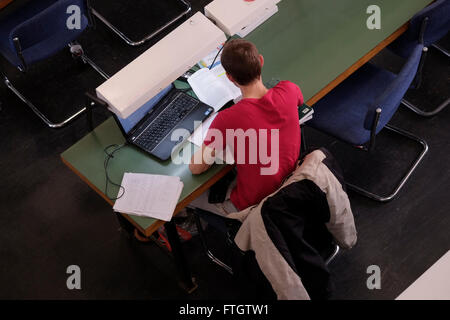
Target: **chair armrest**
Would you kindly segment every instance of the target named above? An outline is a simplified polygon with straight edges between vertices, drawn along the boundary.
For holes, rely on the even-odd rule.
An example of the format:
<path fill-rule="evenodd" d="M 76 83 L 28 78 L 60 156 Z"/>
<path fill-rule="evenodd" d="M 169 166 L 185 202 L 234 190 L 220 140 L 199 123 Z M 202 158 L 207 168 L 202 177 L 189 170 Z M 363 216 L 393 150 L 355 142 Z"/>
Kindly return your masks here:
<path fill-rule="evenodd" d="M 422 44 L 418 43 L 412 51 L 412 52 L 408 59 L 395 79 L 384 91 L 382 95 L 368 108 L 364 123 L 364 128 L 367 130 L 371 130 L 376 117 L 376 110 L 381 107 L 382 110 L 380 122 L 387 123 L 394 114 L 400 104 L 402 99 L 409 88 L 416 75 L 421 58 L 424 46 Z"/>

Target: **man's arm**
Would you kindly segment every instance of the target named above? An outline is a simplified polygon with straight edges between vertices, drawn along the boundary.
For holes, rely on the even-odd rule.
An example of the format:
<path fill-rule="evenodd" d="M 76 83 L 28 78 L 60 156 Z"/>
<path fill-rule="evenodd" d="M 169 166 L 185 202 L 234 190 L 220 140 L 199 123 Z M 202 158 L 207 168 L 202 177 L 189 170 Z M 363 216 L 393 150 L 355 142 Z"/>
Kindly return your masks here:
<path fill-rule="evenodd" d="M 202 173 L 208 170 L 214 162 L 215 150 L 209 147 L 202 143 L 202 147 L 192 156 L 190 163 L 189 168 L 192 173 L 192 174 L 197 175 Z"/>

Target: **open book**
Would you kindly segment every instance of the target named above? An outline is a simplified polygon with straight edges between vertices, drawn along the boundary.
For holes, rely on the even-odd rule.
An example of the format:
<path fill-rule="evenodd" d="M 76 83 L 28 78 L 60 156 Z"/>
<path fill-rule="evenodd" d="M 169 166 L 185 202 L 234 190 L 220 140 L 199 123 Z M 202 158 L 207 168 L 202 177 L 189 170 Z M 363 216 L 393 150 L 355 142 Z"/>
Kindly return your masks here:
<path fill-rule="evenodd" d="M 232 100 L 237 103 L 241 96 L 241 91 L 230 81 L 228 79 L 225 70 L 220 63 L 213 68 L 211 70 L 207 68 L 202 68 L 189 77 L 188 82 L 200 101 L 214 108 L 216 112 L 227 103 Z"/>
<path fill-rule="evenodd" d="M 132 215 L 143 216 L 149 217 L 166 221 L 170 221 L 181 194 L 183 187 L 183 183 L 179 177 L 136 173 L 125 173 L 121 184 L 125 191 L 122 197 L 116 200 L 113 209 L 114 211 Z"/>

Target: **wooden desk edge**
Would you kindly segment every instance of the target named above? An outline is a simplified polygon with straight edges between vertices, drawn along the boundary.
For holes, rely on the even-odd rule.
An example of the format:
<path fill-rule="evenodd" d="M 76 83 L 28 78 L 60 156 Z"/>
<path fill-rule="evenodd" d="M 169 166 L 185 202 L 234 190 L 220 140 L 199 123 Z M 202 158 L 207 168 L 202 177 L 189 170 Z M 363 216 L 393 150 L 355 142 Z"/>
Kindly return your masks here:
<path fill-rule="evenodd" d="M 0 10 L 4 8 L 12 2 L 14 0 L 0 0 Z"/>
<path fill-rule="evenodd" d="M 210 179 L 190 194 L 177 205 L 174 212 L 174 216 L 177 214 L 191 202 L 207 190 L 214 184 L 228 173 L 234 166 L 227 165 Z M 94 185 L 80 172 L 61 156 L 62 162 L 72 171 L 83 181 L 98 194 L 108 203 L 112 206 L 114 205 L 113 201 L 108 198 L 105 194 Z M 144 229 L 140 226 L 128 215 L 120 213 L 124 217 L 134 226 L 142 233 L 149 237 L 163 225 L 166 221 L 158 220 L 149 227 Z"/>
<path fill-rule="evenodd" d="M 407 22 L 398 29 L 387 38 L 381 42 L 370 51 L 331 82 L 323 89 L 307 101 L 307 105 L 311 106 L 318 102 L 321 99 L 362 66 L 370 60 L 377 54 L 386 47 L 394 41 L 407 30 L 409 26 L 409 22 Z"/>

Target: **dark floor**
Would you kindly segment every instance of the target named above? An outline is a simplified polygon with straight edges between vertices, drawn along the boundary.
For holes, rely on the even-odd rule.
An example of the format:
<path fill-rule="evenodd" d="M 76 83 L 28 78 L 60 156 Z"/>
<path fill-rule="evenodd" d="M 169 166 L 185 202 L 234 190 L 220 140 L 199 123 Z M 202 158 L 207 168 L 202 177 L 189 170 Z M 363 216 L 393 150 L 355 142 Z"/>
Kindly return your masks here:
<path fill-rule="evenodd" d="M 212 264 L 203 254 L 197 237 L 185 244 L 190 264 L 199 284 L 199 289 L 189 296 L 177 286 L 175 267 L 171 258 L 153 243 L 143 244 L 128 240 L 120 229 L 109 205 L 93 191 L 61 162 L 59 155 L 88 132 L 84 117 L 62 130 L 49 130 L 29 109 L 2 84 L 0 88 L 0 172 L 2 180 L 0 187 L 0 299 L 232 299 L 249 297 L 246 290 L 229 275 Z M 401 106 L 393 119 L 393 123 L 425 139 L 430 147 L 429 153 L 395 200 L 384 205 L 350 193 L 359 236 L 358 244 L 350 251 L 343 253 L 330 265 L 336 287 L 333 299 L 394 299 L 450 248 L 450 197 L 449 108 L 432 119 L 422 119 Z M 2 67 L 16 84 L 53 119 L 59 119 L 84 103 L 83 93 L 101 83 L 102 79 L 88 68 L 74 61 L 66 51 L 48 62 L 34 66 L 26 76 L 20 75 L 0 61 Z M 308 143 L 313 146 L 326 146 L 335 153 L 345 170 L 348 179 L 389 190 L 419 151 L 415 145 L 383 133 L 379 139 L 378 156 L 371 159 L 307 128 Z M 115 73 L 149 47 L 152 43 L 136 48 L 128 47 L 99 22 L 96 30 L 87 31 L 79 40 L 89 56 L 109 74 Z M 424 93 L 410 92 L 411 98 L 426 109 L 441 102 L 450 95 L 450 61 L 432 48 L 426 63 Z M 121 11 L 120 1 L 96 0 L 93 5 L 110 4 L 110 12 L 121 13 L 122 21 L 132 21 L 136 30 L 148 29 L 148 20 L 158 26 L 158 18 L 150 15 L 139 21 Z M 75 264 L 82 269 L 82 290 L 69 291 L 66 286 L 66 267 Z M 379 265 L 382 272 L 382 289 L 371 291 L 366 288 L 366 268 L 373 264 Z M 402 62 L 383 51 L 375 60 L 394 69 Z M 195 12 L 209 1 L 192 1 Z M 96 124 L 102 122 L 107 115 L 99 112 L 95 117 Z M 442 44 L 450 49 L 450 36 Z"/>

